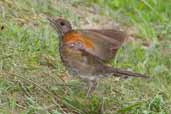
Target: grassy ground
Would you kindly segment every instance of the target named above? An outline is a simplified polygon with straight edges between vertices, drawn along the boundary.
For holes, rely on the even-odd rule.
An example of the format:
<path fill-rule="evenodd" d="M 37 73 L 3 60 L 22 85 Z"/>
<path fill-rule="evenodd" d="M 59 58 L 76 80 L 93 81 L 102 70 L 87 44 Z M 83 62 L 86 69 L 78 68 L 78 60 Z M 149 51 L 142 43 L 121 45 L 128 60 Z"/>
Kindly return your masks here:
<path fill-rule="evenodd" d="M 111 1 L 107 0 L 89 0 L 85 1 L 77 0 L 1 0 L 0 3 L 0 114 L 76 114 L 99 114 L 100 108 L 103 101 L 106 114 L 171 114 L 171 72 L 169 72 L 171 68 L 171 45 L 170 35 L 171 31 L 171 12 L 169 11 L 171 6 L 171 0 L 165 0 L 164 2 L 161 0 L 138 1 L 120 0 Z M 66 73 L 63 66 L 60 62 L 57 43 L 58 43 L 57 36 L 55 32 L 49 25 L 46 19 L 46 15 L 57 16 L 63 16 L 72 22 L 75 28 L 79 28 L 102 27 L 106 25 L 111 25 L 120 26 L 127 31 L 130 35 L 129 41 L 120 49 L 116 58 L 112 61 L 112 65 L 116 67 L 120 67 L 133 70 L 142 73 L 150 74 L 152 80 L 133 79 L 121 80 L 112 77 L 109 79 L 105 79 L 99 82 L 97 89 L 91 98 L 86 98 L 85 93 L 79 80 L 65 80 Z"/>

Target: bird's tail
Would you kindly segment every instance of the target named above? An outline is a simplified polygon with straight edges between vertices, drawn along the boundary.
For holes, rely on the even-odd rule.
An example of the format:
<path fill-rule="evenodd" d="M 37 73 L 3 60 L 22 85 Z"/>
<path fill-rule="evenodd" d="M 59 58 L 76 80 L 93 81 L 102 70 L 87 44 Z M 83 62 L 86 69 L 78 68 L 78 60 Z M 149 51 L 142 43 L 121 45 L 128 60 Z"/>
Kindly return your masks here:
<path fill-rule="evenodd" d="M 108 67 L 108 71 L 112 73 L 114 76 L 127 78 L 130 77 L 137 77 L 144 78 L 148 78 L 150 77 L 143 74 L 137 73 L 136 73 L 129 71 L 117 68 Z"/>

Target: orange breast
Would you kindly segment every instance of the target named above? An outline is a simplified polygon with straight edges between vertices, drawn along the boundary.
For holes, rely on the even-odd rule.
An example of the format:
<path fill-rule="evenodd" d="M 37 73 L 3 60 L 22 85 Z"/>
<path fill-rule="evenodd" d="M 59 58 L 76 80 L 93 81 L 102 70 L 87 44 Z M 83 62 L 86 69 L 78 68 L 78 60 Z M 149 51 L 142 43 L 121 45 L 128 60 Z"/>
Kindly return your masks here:
<path fill-rule="evenodd" d="M 80 42 L 85 48 L 94 48 L 93 43 L 92 44 L 91 40 L 88 39 L 79 33 L 74 31 L 72 32 L 68 32 L 70 33 L 65 34 L 64 39 L 64 43 Z"/>

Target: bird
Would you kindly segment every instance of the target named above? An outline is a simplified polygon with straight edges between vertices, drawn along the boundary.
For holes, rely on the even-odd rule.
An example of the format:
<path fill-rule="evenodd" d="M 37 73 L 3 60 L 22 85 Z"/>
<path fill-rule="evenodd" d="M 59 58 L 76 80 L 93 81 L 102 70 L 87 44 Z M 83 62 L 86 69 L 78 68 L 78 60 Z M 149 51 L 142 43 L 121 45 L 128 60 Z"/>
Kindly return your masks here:
<path fill-rule="evenodd" d="M 116 54 L 116 53 L 119 48 L 123 43 L 125 39 L 126 35 L 124 32 L 118 31 L 114 29 L 100 30 L 92 29 L 82 30 L 72 29 L 72 27 L 69 21 L 65 19 L 61 18 L 51 17 L 47 17 L 51 26 L 54 28 L 58 35 L 59 39 L 59 51 L 61 60 L 69 74 L 73 76 L 78 77 L 82 80 L 87 83 L 88 88 L 87 92 L 87 96 L 90 96 L 95 89 L 97 84 L 97 80 L 98 80 L 105 77 L 114 76 L 127 78 L 128 77 L 136 77 L 147 78 L 149 77 L 143 74 L 137 73 L 136 73 L 119 68 L 114 68 L 111 66 L 105 64 L 107 60 L 108 61 L 111 60 Z"/>

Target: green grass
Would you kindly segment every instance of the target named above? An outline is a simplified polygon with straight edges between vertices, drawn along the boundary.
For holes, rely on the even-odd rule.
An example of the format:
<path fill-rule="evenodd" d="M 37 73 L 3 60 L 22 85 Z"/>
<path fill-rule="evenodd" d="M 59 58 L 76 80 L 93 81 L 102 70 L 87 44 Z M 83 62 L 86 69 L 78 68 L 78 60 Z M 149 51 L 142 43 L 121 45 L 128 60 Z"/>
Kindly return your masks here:
<path fill-rule="evenodd" d="M 1 0 L 0 3 L 0 82 L 0 114 L 68 114 L 98 114 L 103 100 L 104 104 L 105 114 L 171 114 L 171 62 L 170 55 L 171 57 L 170 20 L 170 9 L 171 5 L 170 0 L 163 1 L 161 0 L 151 0 L 142 2 L 134 0 L 130 1 L 126 0 L 118 0 L 112 1 L 106 0 L 94 0 L 90 1 L 72 0 L 36 0 Z M 111 64 L 116 67 L 120 67 L 147 74 L 153 79 L 149 80 L 136 79 L 118 80 L 114 78 L 105 79 L 100 81 L 94 95 L 90 98 L 86 98 L 84 88 L 80 81 L 75 79 L 64 82 L 60 77 L 67 75 L 63 66 L 60 61 L 59 54 L 57 50 L 58 46 L 57 47 L 58 42 L 56 33 L 49 25 L 46 19 L 46 15 L 57 16 L 63 16 L 71 21 L 76 26 L 79 28 L 81 22 L 86 22 L 84 13 L 82 14 L 78 13 L 82 7 L 85 10 L 81 12 L 87 12 L 90 20 L 92 23 L 101 24 L 100 21 L 96 22 L 95 14 L 94 16 L 85 8 L 97 6 L 100 11 L 97 15 L 106 17 L 107 21 L 109 16 L 116 22 L 124 26 L 137 29 L 138 31 L 133 34 L 133 41 L 124 44 Z M 144 46 L 144 43 L 148 43 L 148 46 Z"/>
<path fill-rule="evenodd" d="M 149 38 L 153 39 L 157 37 L 158 36 L 167 37 L 165 38 L 170 38 L 171 28 L 170 23 L 171 25 L 171 14 L 170 9 L 171 5 L 170 0 L 166 0 L 164 3 L 163 0 L 119 0 L 89 0 L 89 4 L 97 3 L 98 4 L 103 8 L 106 9 L 110 9 L 106 11 L 110 12 L 108 14 L 117 20 L 123 21 L 122 22 L 130 25 L 131 26 L 136 26 L 136 27 L 138 30 L 139 31 L 137 35 L 142 38 L 144 38 L 149 39 Z M 122 15 L 122 19 L 121 17 Z"/>

